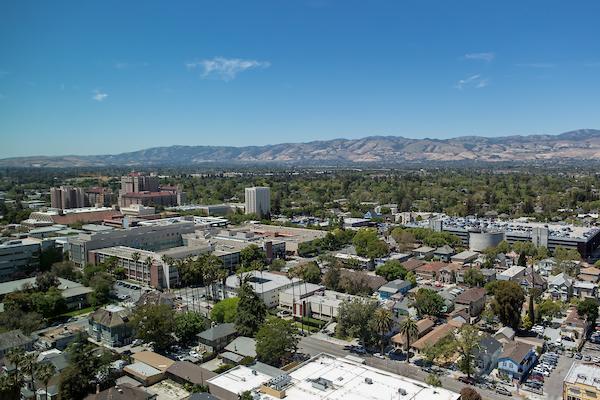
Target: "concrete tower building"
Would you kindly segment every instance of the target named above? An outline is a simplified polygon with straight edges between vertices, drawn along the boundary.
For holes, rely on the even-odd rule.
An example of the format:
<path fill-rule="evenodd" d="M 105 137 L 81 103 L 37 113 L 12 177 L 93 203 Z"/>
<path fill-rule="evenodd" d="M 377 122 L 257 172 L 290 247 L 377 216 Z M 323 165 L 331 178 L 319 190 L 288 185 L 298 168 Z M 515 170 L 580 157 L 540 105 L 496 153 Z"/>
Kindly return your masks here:
<path fill-rule="evenodd" d="M 245 189 L 245 210 L 246 214 L 256 214 L 260 217 L 267 216 L 270 212 L 270 187 L 251 187 Z"/>

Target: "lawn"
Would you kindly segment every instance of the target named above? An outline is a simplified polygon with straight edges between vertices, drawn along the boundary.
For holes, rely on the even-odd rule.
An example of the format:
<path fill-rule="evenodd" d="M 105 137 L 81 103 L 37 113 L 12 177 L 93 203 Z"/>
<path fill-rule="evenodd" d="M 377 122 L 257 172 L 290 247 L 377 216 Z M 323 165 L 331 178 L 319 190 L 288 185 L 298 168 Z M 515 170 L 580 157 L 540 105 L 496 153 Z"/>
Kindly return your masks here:
<path fill-rule="evenodd" d="M 95 308 L 91 306 L 85 308 L 74 310 L 71 311 L 60 315 L 62 317 L 72 317 L 88 313 L 92 312 L 96 309 Z"/>

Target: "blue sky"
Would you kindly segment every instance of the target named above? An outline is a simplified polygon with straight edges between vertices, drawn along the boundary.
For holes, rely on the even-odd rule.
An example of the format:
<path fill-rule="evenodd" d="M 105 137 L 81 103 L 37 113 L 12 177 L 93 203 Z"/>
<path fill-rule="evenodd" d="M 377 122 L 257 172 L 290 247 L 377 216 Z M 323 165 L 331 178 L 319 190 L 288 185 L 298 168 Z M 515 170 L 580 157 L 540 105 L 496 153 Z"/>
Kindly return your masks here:
<path fill-rule="evenodd" d="M 465 135 L 499 136 L 512 134 L 557 133 L 579 128 L 600 128 L 600 1 L 425 1 L 329 1 L 325 0 L 229 1 L 21 1 L 0 2 L 0 156 L 116 153 L 151 147 L 177 144 L 200 145 L 250 145 L 383 135 L 444 138 Z"/>

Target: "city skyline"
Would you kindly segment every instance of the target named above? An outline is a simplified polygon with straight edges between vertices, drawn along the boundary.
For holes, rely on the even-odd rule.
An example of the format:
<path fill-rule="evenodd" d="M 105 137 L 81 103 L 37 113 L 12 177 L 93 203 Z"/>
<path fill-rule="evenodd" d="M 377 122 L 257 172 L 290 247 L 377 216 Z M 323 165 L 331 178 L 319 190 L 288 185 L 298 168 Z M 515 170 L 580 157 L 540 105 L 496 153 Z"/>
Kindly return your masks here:
<path fill-rule="evenodd" d="M 599 28 L 594 20 L 600 5 L 590 1 L 573 4 L 537 1 L 524 5 L 514 1 L 498 4 L 426 2 L 403 4 L 382 1 L 365 6 L 357 2 L 312 1 L 291 3 L 267 2 L 250 4 L 227 2 L 216 4 L 181 2 L 176 9 L 159 2 L 148 2 L 143 8 L 114 2 L 80 4 L 73 2 L 50 4 L 42 2 L 3 4 L 0 8 L 0 48 L 5 56 L 0 63 L 0 128 L 2 135 L 0 158 L 31 155 L 112 154 L 159 146 L 180 145 L 246 146 L 343 138 L 353 139 L 376 135 L 442 139 L 468 135 L 495 136 L 560 133 L 575 129 L 600 127 L 596 94 L 600 88 Z"/>

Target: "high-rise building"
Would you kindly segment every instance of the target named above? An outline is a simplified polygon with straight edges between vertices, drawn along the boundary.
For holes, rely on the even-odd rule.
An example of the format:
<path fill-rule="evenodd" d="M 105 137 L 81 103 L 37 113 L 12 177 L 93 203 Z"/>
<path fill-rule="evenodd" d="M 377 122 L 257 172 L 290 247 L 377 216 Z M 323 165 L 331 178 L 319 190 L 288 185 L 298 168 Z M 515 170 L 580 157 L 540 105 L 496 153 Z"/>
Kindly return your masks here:
<path fill-rule="evenodd" d="M 143 175 L 139 173 L 132 173 L 128 175 L 121 178 L 121 193 L 135 193 L 147 191 L 148 192 L 159 192 L 159 177 L 151 175 Z"/>
<path fill-rule="evenodd" d="M 51 207 L 54 208 L 60 209 L 81 208 L 86 206 L 86 198 L 84 189 L 75 187 L 65 186 L 61 186 L 58 188 L 50 188 L 51 202 Z"/>
<path fill-rule="evenodd" d="M 261 217 L 265 216 L 270 214 L 270 187 L 251 187 L 245 189 L 245 210 L 246 214 L 255 214 Z"/>

